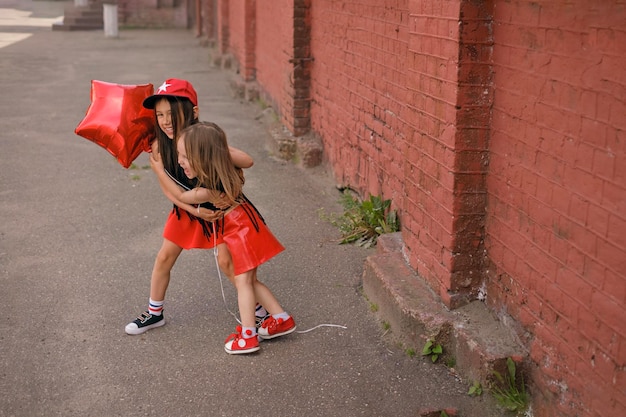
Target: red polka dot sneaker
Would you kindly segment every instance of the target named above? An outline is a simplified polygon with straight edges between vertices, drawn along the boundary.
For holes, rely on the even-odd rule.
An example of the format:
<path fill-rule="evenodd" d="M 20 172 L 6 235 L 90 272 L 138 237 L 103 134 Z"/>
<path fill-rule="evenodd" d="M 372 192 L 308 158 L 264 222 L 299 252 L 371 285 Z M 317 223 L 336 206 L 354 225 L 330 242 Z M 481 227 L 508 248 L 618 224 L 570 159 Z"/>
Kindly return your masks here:
<path fill-rule="evenodd" d="M 236 332 L 229 335 L 225 341 L 225 351 L 230 354 L 244 354 L 256 352 L 260 349 L 258 337 L 252 336 L 252 332 L 248 331 L 251 337 L 245 338 L 242 334 L 242 329 L 241 325 L 236 327 Z"/>
<path fill-rule="evenodd" d="M 262 325 L 258 330 L 259 337 L 263 339 L 270 339 L 292 333 L 296 328 L 295 322 L 291 316 L 286 321 L 281 318 L 277 319 L 271 316 L 265 320 Z"/>

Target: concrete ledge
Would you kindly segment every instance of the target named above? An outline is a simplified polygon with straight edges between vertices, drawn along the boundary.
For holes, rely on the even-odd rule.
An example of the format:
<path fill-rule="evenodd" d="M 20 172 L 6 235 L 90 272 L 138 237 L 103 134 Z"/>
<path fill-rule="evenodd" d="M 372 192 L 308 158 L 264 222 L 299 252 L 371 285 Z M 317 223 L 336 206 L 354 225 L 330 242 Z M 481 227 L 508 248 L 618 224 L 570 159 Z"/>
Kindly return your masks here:
<path fill-rule="evenodd" d="M 278 158 L 290 161 L 304 168 L 312 168 L 320 165 L 323 160 L 323 146 L 320 140 L 315 135 L 310 133 L 302 136 L 296 137 L 291 134 L 286 128 L 278 123 L 273 123 L 268 126 L 268 141 L 267 146 L 270 152 Z"/>
<path fill-rule="evenodd" d="M 402 254 L 402 241 L 400 232 L 381 236 L 378 241 L 376 254 L 367 258 L 363 275 L 363 286 L 364 294 L 370 302 L 376 304 L 378 317 L 389 324 L 393 337 L 407 347 L 420 353 L 427 339 L 433 339 L 444 348 L 443 360 L 453 360 L 456 372 L 469 382 L 478 381 L 486 385 L 491 378 L 493 370 L 502 371 L 507 357 L 511 357 L 517 362 L 522 362 L 526 354 L 511 330 L 499 322 L 483 302 L 476 301 L 453 311 L 448 310 L 428 286 L 407 264 Z"/>
<path fill-rule="evenodd" d="M 296 137 L 284 126 L 279 122 L 278 117 L 271 107 L 262 110 L 257 118 L 262 120 L 268 131 L 268 141 L 266 145 L 271 154 L 278 158 L 289 161 L 305 168 L 312 168 L 320 165 L 323 161 L 323 146 L 321 140 L 315 134 L 311 133 Z M 245 81 L 236 73 L 231 79 L 230 84 L 232 97 L 248 101 L 256 101 L 261 99 L 261 92 L 257 83 L 253 81 L 249 82 Z M 230 57 L 224 56 L 214 56 L 212 60 L 214 65 L 219 66 L 225 69 L 231 66 Z"/>

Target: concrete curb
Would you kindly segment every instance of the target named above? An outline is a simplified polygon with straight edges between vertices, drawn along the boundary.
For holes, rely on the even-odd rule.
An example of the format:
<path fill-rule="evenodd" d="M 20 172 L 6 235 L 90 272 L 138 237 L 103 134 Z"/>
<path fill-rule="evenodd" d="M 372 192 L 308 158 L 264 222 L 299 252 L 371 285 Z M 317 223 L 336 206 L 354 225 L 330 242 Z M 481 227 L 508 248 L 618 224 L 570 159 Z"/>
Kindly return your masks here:
<path fill-rule="evenodd" d="M 454 367 L 455 371 L 468 382 L 478 381 L 485 386 L 490 383 L 494 370 L 501 372 L 506 368 L 506 359 L 510 357 L 519 364 L 527 357 L 515 335 L 494 316 L 483 302 L 477 301 L 453 311 L 448 310 L 420 277 L 407 265 L 402 253 L 402 241 L 400 232 L 381 236 L 378 240 L 377 253 L 367 258 L 363 276 L 363 288 L 365 296 L 376 308 L 379 318 L 388 324 L 395 338 L 406 347 L 421 353 L 422 348 L 428 339 L 434 340 L 445 349 L 440 361 Z"/>

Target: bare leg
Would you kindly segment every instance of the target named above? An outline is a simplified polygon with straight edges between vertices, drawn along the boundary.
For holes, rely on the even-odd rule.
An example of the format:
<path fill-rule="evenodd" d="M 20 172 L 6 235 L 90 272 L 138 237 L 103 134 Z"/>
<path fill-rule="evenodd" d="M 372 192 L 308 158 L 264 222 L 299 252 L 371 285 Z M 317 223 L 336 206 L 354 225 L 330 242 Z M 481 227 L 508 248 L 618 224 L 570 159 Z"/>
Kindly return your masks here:
<path fill-rule="evenodd" d="M 153 269 L 151 279 L 150 298 L 156 301 L 163 301 L 169 284 L 171 271 L 178 257 L 182 251 L 182 248 L 167 239 L 164 238 L 162 246 L 157 255 Z"/>
<path fill-rule="evenodd" d="M 220 243 L 222 244 L 217 245 L 218 256 L 218 266 L 234 285 L 234 267 L 231 255 L 227 245 L 224 243 Z"/>
<path fill-rule="evenodd" d="M 237 290 L 238 302 L 242 326 L 247 327 L 255 327 L 255 312 L 256 300 L 253 282 L 256 269 L 234 276 L 234 284 Z"/>
<path fill-rule="evenodd" d="M 283 309 L 268 287 L 257 279 L 257 269 L 252 270 L 253 271 L 252 282 L 256 299 L 270 314 L 276 314 L 280 313 L 284 311 Z"/>

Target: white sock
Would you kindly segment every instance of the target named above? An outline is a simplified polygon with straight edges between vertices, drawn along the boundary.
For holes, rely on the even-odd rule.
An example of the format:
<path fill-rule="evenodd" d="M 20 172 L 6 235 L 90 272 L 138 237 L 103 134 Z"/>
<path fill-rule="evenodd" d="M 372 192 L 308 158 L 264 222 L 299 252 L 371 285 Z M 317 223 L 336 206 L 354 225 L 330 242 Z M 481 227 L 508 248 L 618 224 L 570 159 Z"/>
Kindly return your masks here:
<path fill-rule="evenodd" d="M 160 301 L 155 301 L 150 298 L 149 301 L 149 312 L 151 315 L 160 316 L 162 313 L 163 308 L 164 300 Z"/>
<path fill-rule="evenodd" d="M 257 332 L 256 327 L 246 327 L 242 326 L 242 328 L 241 333 L 244 339 L 252 338 L 257 336 Z"/>
<path fill-rule="evenodd" d="M 277 320 L 279 319 L 283 319 L 283 321 L 285 321 L 289 319 L 290 315 L 286 312 L 283 311 L 283 312 L 277 314 L 273 314 L 272 317 L 273 317 Z"/>

